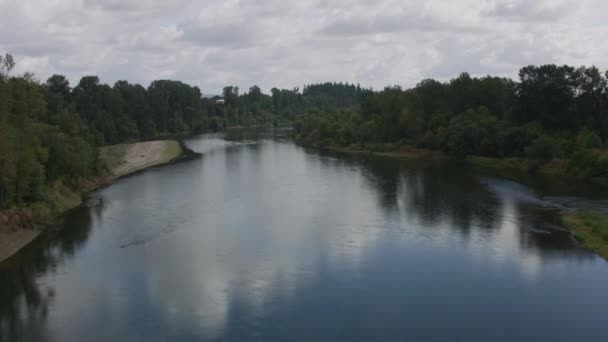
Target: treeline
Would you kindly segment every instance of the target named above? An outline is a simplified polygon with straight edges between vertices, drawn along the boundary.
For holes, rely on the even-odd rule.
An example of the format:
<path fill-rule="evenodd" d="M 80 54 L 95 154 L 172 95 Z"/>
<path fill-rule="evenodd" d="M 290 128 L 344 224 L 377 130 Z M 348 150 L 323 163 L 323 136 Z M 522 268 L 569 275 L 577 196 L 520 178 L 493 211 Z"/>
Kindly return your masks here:
<path fill-rule="evenodd" d="M 210 120 L 201 112 L 200 93 L 196 88 L 172 81 L 157 81 L 152 83 L 148 89 L 122 81 L 118 82 L 112 87 L 100 83 L 96 76 L 84 76 L 76 87 L 71 88 L 66 78 L 56 74 L 41 84 L 29 74 L 18 77 L 9 77 L 8 73 L 12 67 L 10 55 L 2 59 L 3 72 L 0 76 L 0 208 L 24 205 L 35 202 L 46 202 L 53 196 L 65 186 L 75 189 L 80 180 L 95 175 L 101 170 L 97 162 L 97 146 L 151 137 L 161 134 L 181 133 L 208 128 Z"/>
<path fill-rule="evenodd" d="M 63 75 L 54 75 L 42 83 L 29 74 L 14 76 L 9 75 L 15 64 L 11 55 L 0 56 L 0 209 L 25 206 L 34 203 L 54 203 L 62 189 L 77 189 L 82 180 L 104 172 L 102 165 L 97 165 L 97 146 L 178 134 L 223 130 L 229 126 L 255 126 L 291 123 L 295 115 L 309 111 L 335 109 L 343 105 L 357 103 L 360 95 L 369 91 L 353 85 L 333 83 L 306 86 L 302 94 L 299 89 L 287 90 L 272 89 L 272 95 L 263 94 L 259 87 L 253 86 L 244 94 L 240 94 L 237 87 L 224 87 L 223 97 L 204 97 L 198 88 L 178 81 L 156 80 L 146 87 L 120 80 L 112 86 L 101 83 L 97 76 L 84 76 L 74 87 Z"/>
<path fill-rule="evenodd" d="M 270 95 L 263 94 L 259 86 L 252 86 L 245 94 L 239 94 L 239 88 L 232 86 L 224 87 L 222 97 L 215 97 L 206 102 L 208 111 L 226 119 L 226 126 L 274 126 L 288 124 L 292 124 L 295 117 L 301 114 L 317 111 L 330 111 L 355 105 L 365 96 L 372 93 L 371 89 L 362 88 L 358 85 L 343 83 L 332 83 L 328 83 L 305 85 L 301 92 L 298 87 L 291 90 L 272 88 Z M 219 105 L 217 101 L 226 101 Z"/>
<path fill-rule="evenodd" d="M 440 151 L 455 156 L 517 157 L 530 159 L 534 168 L 554 159 L 567 161 L 567 172 L 582 177 L 599 177 L 608 175 L 608 154 L 604 149 L 608 136 L 608 73 L 603 73 L 594 67 L 575 68 L 570 66 L 542 65 L 524 67 L 519 71 L 519 81 L 491 76 L 476 78 L 464 73 L 448 82 L 441 82 L 431 79 L 422 81 L 413 88 L 388 87 L 381 91 L 363 97 L 356 106 L 347 109 L 314 112 L 301 116 L 295 124 L 296 137 L 305 143 L 323 146 L 334 145 L 378 148 L 392 144 L 399 144 Z"/>

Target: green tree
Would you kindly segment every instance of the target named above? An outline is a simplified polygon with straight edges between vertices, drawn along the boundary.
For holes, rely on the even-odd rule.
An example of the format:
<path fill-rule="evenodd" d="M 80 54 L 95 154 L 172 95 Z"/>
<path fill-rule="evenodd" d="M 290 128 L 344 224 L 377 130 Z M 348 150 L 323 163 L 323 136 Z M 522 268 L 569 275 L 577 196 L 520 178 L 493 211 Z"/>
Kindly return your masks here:
<path fill-rule="evenodd" d="M 544 161 L 552 159 L 558 156 L 560 149 L 559 142 L 555 139 L 549 136 L 544 135 L 532 141 L 532 144 L 525 149 L 527 156 L 533 159 Z"/>
<path fill-rule="evenodd" d="M 4 79 L 8 78 L 9 75 L 11 71 L 14 67 L 15 66 L 15 62 L 12 55 L 7 53 L 3 57 L 0 53 L 0 78 L 4 78 Z"/>

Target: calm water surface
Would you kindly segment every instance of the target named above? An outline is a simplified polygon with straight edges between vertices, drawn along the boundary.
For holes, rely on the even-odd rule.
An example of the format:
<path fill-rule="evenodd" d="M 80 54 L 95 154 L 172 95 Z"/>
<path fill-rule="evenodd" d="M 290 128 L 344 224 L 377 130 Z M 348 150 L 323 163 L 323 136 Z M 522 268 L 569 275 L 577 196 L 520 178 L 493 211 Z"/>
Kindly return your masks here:
<path fill-rule="evenodd" d="M 64 222 L 12 259 L 0 265 L 0 341 L 481 341 L 608 341 L 608 262 L 575 246 L 557 222 L 555 210 L 575 206 L 605 206 L 606 191 L 577 184 L 527 180 L 526 185 L 445 162 L 424 162 L 326 154 L 293 145 L 284 132 L 235 131 L 222 135 L 206 135 L 186 141 L 191 148 L 205 154 L 201 159 L 152 170 L 122 180 L 92 195 L 89 206 L 70 211 Z"/>

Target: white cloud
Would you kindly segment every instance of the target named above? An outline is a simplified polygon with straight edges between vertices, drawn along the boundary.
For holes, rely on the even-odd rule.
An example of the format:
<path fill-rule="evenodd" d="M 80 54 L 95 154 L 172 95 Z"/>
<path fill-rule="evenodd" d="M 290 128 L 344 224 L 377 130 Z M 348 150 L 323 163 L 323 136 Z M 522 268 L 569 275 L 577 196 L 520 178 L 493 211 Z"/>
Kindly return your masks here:
<path fill-rule="evenodd" d="M 608 10 L 608 6 L 602 0 L 558 1 L 484 0 L 423 1 L 381 0 L 373 2 L 360 0 L 317 0 L 293 2 L 274 0 L 210 0 L 203 3 L 191 0 L 158 1 L 130 0 L 26 0 L 18 1 L 0 0 L 0 52 L 12 52 L 17 58 L 17 72 L 34 71 L 42 80 L 54 73 L 66 74 L 74 85 L 85 74 L 96 74 L 105 82 L 112 83 L 120 79 L 144 83 L 159 78 L 174 78 L 197 85 L 206 93 L 217 93 L 224 85 L 233 84 L 245 89 L 256 83 L 267 91 L 273 86 L 289 88 L 311 82 L 334 81 L 358 82 L 378 88 L 392 84 L 413 85 L 423 78 L 447 79 L 465 71 L 474 75 L 495 74 L 514 77 L 522 65 L 550 63 L 593 64 L 604 70 L 608 67 L 604 57 L 608 51 L 603 42 L 608 26 L 601 14 Z"/>

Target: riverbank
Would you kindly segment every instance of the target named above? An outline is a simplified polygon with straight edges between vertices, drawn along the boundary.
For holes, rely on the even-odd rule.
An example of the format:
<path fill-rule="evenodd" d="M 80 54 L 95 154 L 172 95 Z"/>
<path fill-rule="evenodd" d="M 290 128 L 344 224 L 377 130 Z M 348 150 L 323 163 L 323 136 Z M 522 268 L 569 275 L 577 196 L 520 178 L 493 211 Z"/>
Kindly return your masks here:
<path fill-rule="evenodd" d="M 330 145 L 320 146 L 297 142 L 304 146 L 330 151 L 343 153 L 380 156 L 403 159 L 460 160 L 475 168 L 502 171 L 515 171 L 524 173 L 541 175 L 546 176 L 557 176 L 565 179 L 590 181 L 597 184 L 604 185 L 608 185 L 608 177 L 578 177 L 570 173 L 568 169 L 568 161 L 560 159 L 555 159 L 543 162 L 525 158 L 508 157 L 504 158 L 473 156 L 468 156 L 464 158 L 459 158 L 447 155 L 442 152 L 417 148 L 413 146 L 405 144 L 378 144 L 371 146 L 359 146 L 355 145 L 347 146 Z"/>
<path fill-rule="evenodd" d="M 89 179 L 80 181 L 77 187 L 73 188 L 60 183 L 55 184 L 50 191 L 48 203 L 37 203 L 25 208 L 17 208 L 6 210 L 0 212 L 0 262 L 4 261 L 35 239 L 48 225 L 53 223 L 62 213 L 81 204 L 86 193 L 111 184 L 119 178 L 139 172 L 149 168 L 165 165 L 179 161 L 195 158 L 198 154 L 188 149 L 181 141 L 173 140 L 163 140 L 161 141 L 148 141 L 100 147 L 98 158 L 100 175 Z"/>
<path fill-rule="evenodd" d="M 570 229 L 577 240 L 586 248 L 595 252 L 604 258 L 608 260 L 608 213 L 586 210 L 564 214 L 562 218 L 564 225 Z"/>
<path fill-rule="evenodd" d="M 378 145 L 371 149 L 367 149 L 355 146 L 346 147 L 335 145 L 331 145 L 322 147 L 314 146 L 313 147 L 330 151 L 352 154 L 369 155 L 381 156 L 394 158 L 413 159 L 446 159 L 449 158 L 440 152 L 420 149 L 405 145 L 401 146 L 393 145 Z"/>
<path fill-rule="evenodd" d="M 1 262 L 14 254 L 37 237 L 40 232 L 40 230 L 36 228 L 31 210 L 23 209 L 11 209 L 0 212 L 0 262 Z"/>
<path fill-rule="evenodd" d="M 173 161 L 183 155 L 184 151 L 178 141 L 172 140 L 167 140 L 163 141 L 150 141 L 101 147 L 99 154 L 99 161 L 104 164 L 112 178 L 119 178 L 132 173 L 154 166 L 165 164 Z"/>

